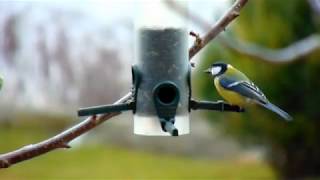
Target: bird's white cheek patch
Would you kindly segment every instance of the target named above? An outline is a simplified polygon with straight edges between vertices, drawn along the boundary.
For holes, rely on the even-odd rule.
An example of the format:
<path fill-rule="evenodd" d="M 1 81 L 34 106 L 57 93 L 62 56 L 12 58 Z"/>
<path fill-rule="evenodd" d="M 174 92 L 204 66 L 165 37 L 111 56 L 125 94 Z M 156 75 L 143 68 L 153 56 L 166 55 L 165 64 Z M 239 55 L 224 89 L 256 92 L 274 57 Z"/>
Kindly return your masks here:
<path fill-rule="evenodd" d="M 214 67 L 211 69 L 211 73 L 212 75 L 216 75 L 221 71 L 221 67 Z"/>

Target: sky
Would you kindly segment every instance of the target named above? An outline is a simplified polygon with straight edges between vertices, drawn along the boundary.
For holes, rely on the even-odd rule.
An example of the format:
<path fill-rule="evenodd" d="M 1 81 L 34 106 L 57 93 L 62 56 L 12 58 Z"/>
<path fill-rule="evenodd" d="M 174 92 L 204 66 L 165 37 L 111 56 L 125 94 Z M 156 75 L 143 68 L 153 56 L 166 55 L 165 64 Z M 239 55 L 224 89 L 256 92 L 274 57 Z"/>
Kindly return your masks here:
<path fill-rule="evenodd" d="M 128 18 L 130 19 L 140 12 L 135 12 L 141 10 L 141 4 L 149 4 L 147 6 L 153 8 L 145 10 L 149 12 L 143 12 L 147 15 L 158 14 L 163 14 L 164 18 L 168 12 L 165 7 L 161 2 L 163 0 L 70 0 L 66 1 L 62 0 L 15 0 L 11 1 L 3 0 L 0 3 L 19 3 L 36 5 L 38 4 L 58 7 L 62 10 L 80 12 L 85 14 L 93 18 L 93 20 L 100 21 L 104 23 L 112 23 L 115 19 L 124 18 Z M 211 21 L 214 17 L 214 15 L 221 15 L 228 6 L 230 1 L 228 0 L 179 0 L 178 3 L 188 6 L 190 10 L 198 14 L 204 18 Z"/>
<path fill-rule="evenodd" d="M 49 102 L 53 104 L 51 99 L 47 100 L 47 90 L 40 89 L 38 86 L 43 80 L 39 74 L 42 71 L 38 68 L 41 64 L 41 59 L 38 58 L 33 45 L 37 43 L 38 31 L 37 27 L 42 27 L 46 33 L 46 40 L 48 47 L 55 46 L 56 42 L 57 19 L 59 24 L 67 27 L 69 39 L 72 43 L 71 54 L 75 56 L 73 63 L 78 64 L 80 52 L 85 50 L 87 55 L 95 57 L 95 46 L 90 45 L 91 50 L 87 48 L 83 42 L 84 37 L 88 36 L 94 45 L 100 47 L 121 49 L 121 55 L 126 56 L 119 59 L 129 60 L 133 59 L 128 51 L 132 48 L 133 38 L 132 26 L 143 19 L 147 22 L 158 24 L 186 24 L 188 29 L 198 33 L 203 34 L 204 32 L 195 25 L 184 20 L 178 15 L 167 10 L 165 5 L 161 4 L 161 0 L 152 0 L 153 4 L 150 4 L 151 0 L 72 0 L 65 1 L 61 0 L 0 0 L 0 14 L 5 15 L 30 11 L 27 13 L 23 13 L 23 22 L 19 22 L 18 33 L 21 47 L 16 58 L 19 58 L 17 69 L 13 70 L 4 66 L 0 56 L 1 73 L 6 77 L 6 87 L 9 87 L 11 82 L 14 85 L 19 76 L 23 75 L 23 81 L 28 82 L 25 98 L 25 102 L 37 101 L 33 104 L 43 105 Z M 229 0 L 191 0 L 178 2 L 188 6 L 189 10 L 206 20 L 214 24 L 215 20 L 223 14 L 229 5 Z M 57 83 L 51 85 L 57 87 L 61 78 L 54 76 L 53 81 Z M 104 33 L 108 33 L 108 31 L 112 31 L 112 37 L 108 36 L 100 36 Z M 89 58 L 85 64 L 94 63 L 95 58 Z M 193 43 L 194 39 L 189 37 L 189 45 Z M 29 76 L 35 77 L 31 82 Z M 148 4 L 143 7 L 140 5 L 144 3 Z M 0 23 L 1 19 L 6 16 L 0 16 Z M 158 18 L 158 22 L 153 20 Z M 52 73 L 57 75 L 60 73 Z M 12 92 L 8 90 L 5 92 Z M 6 97 L 9 97 L 7 93 Z"/>

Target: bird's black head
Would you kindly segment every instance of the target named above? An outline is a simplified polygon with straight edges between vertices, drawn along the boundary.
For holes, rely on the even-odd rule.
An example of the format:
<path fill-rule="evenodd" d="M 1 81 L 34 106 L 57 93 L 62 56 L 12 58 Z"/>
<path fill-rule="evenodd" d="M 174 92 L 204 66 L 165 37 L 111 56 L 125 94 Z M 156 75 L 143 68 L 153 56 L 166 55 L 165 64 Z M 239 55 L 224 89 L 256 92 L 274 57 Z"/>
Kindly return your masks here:
<path fill-rule="evenodd" d="M 218 62 L 220 63 L 216 63 L 212 64 L 212 66 L 203 72 L 211 74 L 214 77 L 216 77 L 224 73 L 227 69 L 228 64 L 222 63 Z"/>

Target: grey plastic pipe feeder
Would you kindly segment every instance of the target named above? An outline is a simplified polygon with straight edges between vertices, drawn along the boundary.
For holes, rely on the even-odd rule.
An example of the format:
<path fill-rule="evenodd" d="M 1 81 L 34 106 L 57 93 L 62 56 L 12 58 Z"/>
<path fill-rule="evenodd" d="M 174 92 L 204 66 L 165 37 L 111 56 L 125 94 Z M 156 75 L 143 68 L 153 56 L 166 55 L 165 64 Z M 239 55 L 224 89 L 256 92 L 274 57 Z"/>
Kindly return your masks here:
<path fill-rule="evenodd" d="M 221 101 L 216 102 L 200 101 L 191 100 L 191 90 L 190 75 L 191 69 L 188 58 L 188 52 L 187 41 L 188 35 L 187 31 L 181 28 L 140 28 L 136 35 L 135 63 L 132 67 L 132 72 L 133 98 L 132 102 L 115 105 L 106 105 L 79 109 L 78 116 L 84 116 L 114 112 L 132 110 L 134 114 L 134 134 L 153 136 L 176 136 L 190 133 L 189 117 L 190 111 L 199 109 L 223 111 L 241 112 L 245 111 L 237 106 L 230 105 Z"/>

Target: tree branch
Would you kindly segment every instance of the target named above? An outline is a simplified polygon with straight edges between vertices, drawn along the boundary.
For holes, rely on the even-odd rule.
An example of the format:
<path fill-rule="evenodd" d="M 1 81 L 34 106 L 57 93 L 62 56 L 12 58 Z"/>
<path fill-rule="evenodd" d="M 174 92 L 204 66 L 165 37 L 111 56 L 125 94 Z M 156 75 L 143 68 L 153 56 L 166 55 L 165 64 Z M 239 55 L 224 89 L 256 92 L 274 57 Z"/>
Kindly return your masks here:
<path fill-rule="evenodd" d="M 93 116 L 88 118 L 84 121 L 57 135 L 53 137 L 36 144 L 25 146 L 21 148 L 11 152 L 4 154 L 0 155 L 0 168 L 7 168 L 14 164 L 18 163 L 22 161 L 27 160 L 46 153 L 59 148 L 70 148 L 69 143 L 71 141 L 99 125 L 105 121 L 121 113 L 109 113 L 99 116 Z M 230 22 L 236 18 L 239 14 L 240 9 L 244 6 L 247 0 L 238 0 L 231 8 L 212 28 L 205 36 L 201 38 L 201 42 L 195 43 L 189 50 L 189 60 L 196 54 L 212 40 L 222 31 L 223 31 Z M 117 104 L 127 102 L 131 98 L 132 94 L 128 92 L 128 94 L 113 104 Z"/>
<path fill-rule="evenodd" d="M 244 7 L 248 0 L 237 0 L 231 7 L 217 22 L 203 37 L 200 37 L 201 41 L 201 43 L 194 43 L 194 44 L 189 50 L 189 59 L 190 59 L 197 53 L 212 40 L 221 32 L 224 31 L 228 24 L 234 20 L 234 19 L 240 15 L 240 10 Z M 168 1 L 166 2 L 170 4 L 175 3 L 172 1 Z M 187 10 L 186 13 L 188 14 Z M 201 18 L 196 18 L 199 19 Z"/>
<path fill-rule="evenodd" d="M 22 161 L 27 160 L 46 153 L 53 150 L 60 148 L 70 148 L 69 142 L 83 134 L 99 125 L 103 122 L 121 113 L 109 113 L 99 116 L 93 116 L 88 118 L 84 121 L 57 135 L 51 138 L 36 144 L 27 145 L 17 150 L 4 154 L 0 155 L 0 168 L 7 168 L 14 164 L 18 163 Z M 129 93 L 113 104 L 122 103 L 128 101 L 131 97 L 131 93 Z"/>
<path fill-rule="evenodd" d="M 293 43 L 286 47 L 278 49 L 272 49 L 261 46 L 253 43 L 245 42 L 241 42 L 238 40 L 229 37 L 223 36 L 218 36 L 218 41 L 224 46 L 241 54 L 251 57 L 259 59 L 265 61 L 275 63 L 285 63 L 290 62 L 299 58 L 307 55 L 319 49 L 320 49 L 320 35 L 314 34 L 303 39 Z M 195 14 L 188 12 L 189 11 L 171 0 L 167 1 L 168 6 L 172 8 L 175 12 L 195 23 L 199 25 L 202 29 L 207 30 L 211 28 L 209 23 L 205 21 L 200 17 Z"/>
<path fill-rule="evenodd" d="M 318 0 L 308 0 L 309 3 L 311 7 L 317 15 L 320 15 L 320 1 Z"/>
<path fill-rule="evenodd" d="M 289 46 L 283 48 L 277 49 L 272 49 L 263 47 L 253 43 L 241 42 L 231 38 L 226 38 L 220 39 L 226 46 L 239 53 L 251 57 L 259 59 L 265 61 L 275 63 L 286 63 L 291 62 L 297 60 L 301 57 L 305 56 L 320 49 L 320 35 L 314 34 L 307 37 L 296 42 L 291 43 Z"/>

